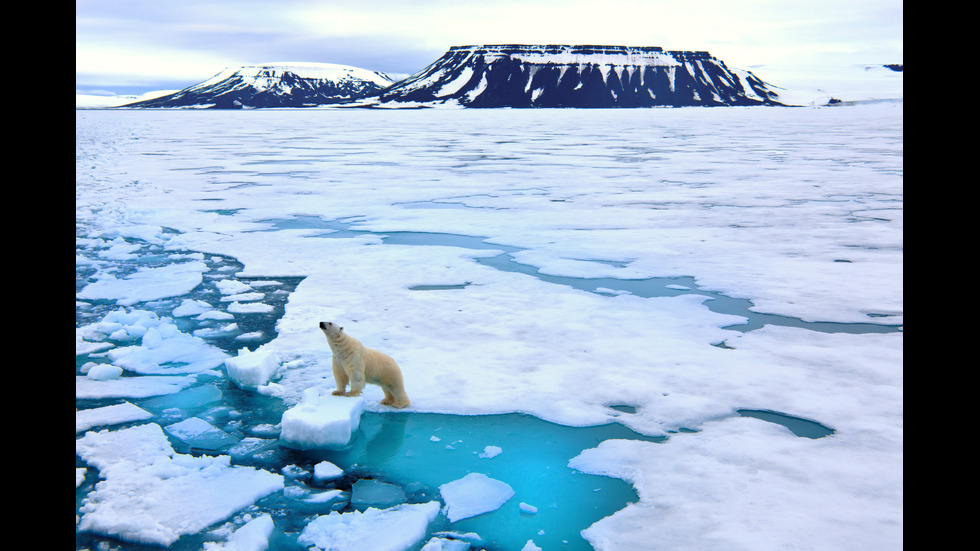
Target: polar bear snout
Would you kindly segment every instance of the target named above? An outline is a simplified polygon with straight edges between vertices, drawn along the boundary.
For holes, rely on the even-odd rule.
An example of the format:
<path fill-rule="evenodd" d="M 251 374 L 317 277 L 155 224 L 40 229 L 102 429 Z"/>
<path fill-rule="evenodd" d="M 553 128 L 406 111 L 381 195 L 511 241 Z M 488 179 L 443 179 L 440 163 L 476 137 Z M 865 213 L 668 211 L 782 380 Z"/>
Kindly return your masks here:
<path fill-rule="evenodd" d="M 326 335 L 336 335 L 340 333 L 343 329 L 343 328 L 331 322 L 326 322 L 322 321 L 319 323 L 319 327 Z"/>

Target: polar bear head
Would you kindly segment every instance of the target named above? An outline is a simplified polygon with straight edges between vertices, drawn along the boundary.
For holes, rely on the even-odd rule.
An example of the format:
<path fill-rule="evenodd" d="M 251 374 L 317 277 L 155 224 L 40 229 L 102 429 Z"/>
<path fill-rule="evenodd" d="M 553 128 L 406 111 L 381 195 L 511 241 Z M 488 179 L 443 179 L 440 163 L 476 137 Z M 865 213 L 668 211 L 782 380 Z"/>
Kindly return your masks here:
<path fill-rule="evenodd" d="M 342 327 L 331 322 L 325 322 L 321 321 L 319 324 L 319 328 L 323 331 L 326 336 L 331 337 L 336 337 L 343 331 Z"/>

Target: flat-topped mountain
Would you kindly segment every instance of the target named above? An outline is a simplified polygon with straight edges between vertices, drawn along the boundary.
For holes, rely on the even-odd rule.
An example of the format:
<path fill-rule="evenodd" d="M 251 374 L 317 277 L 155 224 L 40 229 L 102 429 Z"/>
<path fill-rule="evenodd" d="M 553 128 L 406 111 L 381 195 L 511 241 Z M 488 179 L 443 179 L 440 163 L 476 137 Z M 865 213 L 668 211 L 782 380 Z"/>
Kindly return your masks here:
<path fill-rule="evenodd" d="M 730 69 L 720 60 L 703 51 L 666 51 L 659 47 L 600 46 L 584 45 L 474 45 L 452 47 L 440 58 L 419 72 L 382 90 L 379 99 L 380 103 L 455 104 L 467 107 L 578 107 L 583 108 L 689 106 L 782 105 L 774 88 L 748 71 Z"/>

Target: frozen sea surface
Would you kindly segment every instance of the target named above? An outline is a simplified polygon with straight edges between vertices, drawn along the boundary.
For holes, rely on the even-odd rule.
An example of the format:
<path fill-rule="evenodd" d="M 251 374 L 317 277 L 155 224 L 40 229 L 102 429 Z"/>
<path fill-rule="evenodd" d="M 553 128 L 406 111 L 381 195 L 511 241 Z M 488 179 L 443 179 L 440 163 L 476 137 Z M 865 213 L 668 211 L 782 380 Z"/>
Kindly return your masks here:
<path fill-rule="evenodd" d="M 110 454 L 97 447 L 116 432 L 156 424 L 168 440 L 146 477 L 172 462 L 189 473 L 181 481 L 268 472 L 224 517 L 177 539 L 173 548 L 192 549 L 263 537 L 273 549 L 301 548 L 301 534 L 329 524 L 354 539 L 379 515 L 354 508 L 348 495 L 357 479 L 399 486 L 411 504 L 440 502 L 438 487 L 475 471 L 508 484 L 516 495 L 495 511 L 457 522 L 399 509 L 428 528 L 393 538 L 395 547 L 415 548 L 452 539 L 491 549 L 565 546 L 604 549 L 754 549 L 767 548 L 860 549 L 902 547 L 903 152 L 901 103 L 821 109 L 731 109 L 420 111 L 298 110 L 235 112 L 76 111 L 76 427 L 92 461 L 76 458 L 78 548 L 106 544 L 138 549 L 140 538 L 114 539 L 111 509 L 126 506 Z M 347 453 L 289 450 L 278 445 L 279 421 L 307 389 L 332 390 L 329 349 L 316 323 L 333 320 L 367 345 L 386 351 L 400 363 L 413 406 L 399 413 L 379 405 L 381 390 L 368 386 L 362 427 Z M 614 484 L 588 498 L 561 498 L 583 512 L 601 503 L 601 510 L 554 525 L 548 497 L 575 487 L 565 482 L 535 486 L 519 476 L 540 455 L 540 468 Z M 273 352 L 283 365 L 273 384 L 244 390 L 229 382 L 222 363 L 245 349 Z M 141 522 L 181 519 L 179 499 L 169 508 L 140 502 Z M 304 475 L 326 459 L 350 472 L 326 484 Z M 431 425 L 445 418 L 464 436 L 441 438 Z M 541 454 L 541 443 L 551 441 L 560 455 Z"/>

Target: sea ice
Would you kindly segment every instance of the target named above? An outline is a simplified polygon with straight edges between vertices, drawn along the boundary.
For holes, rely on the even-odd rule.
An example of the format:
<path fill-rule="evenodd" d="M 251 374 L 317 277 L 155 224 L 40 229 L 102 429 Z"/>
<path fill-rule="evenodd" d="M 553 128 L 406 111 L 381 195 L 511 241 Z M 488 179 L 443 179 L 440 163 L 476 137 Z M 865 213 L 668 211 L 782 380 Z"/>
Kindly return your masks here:
<path fill-rule="evenodd" d="M 471 547 L 469 542 L 439 537 L 433 537 L 422 547 L 421 551 L 468 551 Z"/>
<path fill-rule="evenodd" d="M 343 446 L 347 444 L 358 427 L 361 415 L 365 409 L 365 401 L 363 396 L 353 397 L 326 395 L 321 395 L 317 389 L 308 389 L 303 392 L 301 402 L 283 413 L 281 424 L 280 440 L 284 446 L 303 449 Z"/>
<path fill-rule="evenodd" d="M 204 315 L 205 314 L 213 311 L 213 307 L 208 303 L 204 301 L 184 298 L 181 302 L 182 303 L 171 311 L 172 315 L 176 317 L 184 317 Z"/>
<path fill-rule="evenodd" d="M 282 368 L 279 358 L 275 352 L 267 351 L 259 351 L 251 352 L 246 348 L 241 348 L 237 356 L 226 359 L 224 363 L 228 377 L 237 386 L 244 389 L 254 389 L 266 385 L 280 374 Z"/>
<path fill-rule="evenodd" d="M 197 533 L 224 519 L 261 498 L 283 488 L 283 476 L 249 467 L 231 466 L 228 455 L 196 457 L 175 453 L 161 427 L 154 422 L 118 431 L 90 432 L 76 441 L 76 454 L 91 466 L 97 468 L 102 479 L 82 502 L 77 530 L 112 536 L 131 542 L 169 546 L 183 535 Z"/>
<path fill-rule="evenodd" d="M 215 281 L 215 285 L 222 295 L 232 295 L 244 293 L 252 290 L 252 286 L 237 280 L 228 279 L 224 280 Z"/>
<path fill-rule="evenodd" d="M 177 144 L 170 114 L 77 111 L 76 221 L 89 238 L 111 240 L 145 223 L 171 246 L 237 257 L 243 265 L 218 268 L 263 277 L 290 275 L 307 278 L 292 294 L 269 345 L 285 360 L 313 359 L 271 387 L 292 403 L 302 390 L 322 381 L 329 351 L 310 320 L 336 318 L 358 325 L 358 338 L 383 345 L 401 365 L 415 409 L 468 415 L 520 411 L 572 426 L 618 421 L 648 436 L 701 425 L 742 408 L 785 410 L 835 426 L 837 434 L 813 441 L 759 428 L 727 441 L 723 430 L 671 435 L 668 443 L 600 447 L 594 469 L 628 479 L 642 499 L 586 533 L 607 548 L 630 548 L 670 534 L 672 543 L 710 532 L 719 548 L 757 548 L 763 538 L 775 545 L 834 549 L 861 536 L 863 549 L 902 547 L 902 334 L 852 335 L 768 326 L 742 334 L 723 327 L 733 322 L 691 297 L 603 296 L 548 282 L 542 273 L 580 277 L 648 278 L 690 276 L 698 288 L 752 300 L 752 310 L 816 321 L 902 323 L 902 106 L 894 105 L 818 109 L 482 110 L 398 112 L 398 121 L 366 110 L 329 111 L 331 131 L 306 140 L 313 126 L 284 112 L 196 113 L 179 121 L 196 139 Z M 452 246 L 389 246 L 379 237 L 400 231 L 477 235 L 525 249 L 528 273 L 508 272 L 473 261 L 483 253 Z M 267 219 L 311 212 L 318 224 L 355 216 L 361 233 L 325 241 L 324 228 L 253 231 Z M 122 323 L 105 333 L 76 329 L 76 352 L 131 342 L 150 326 Z M 253 153 L 277 163 L 302 161 L 309 174 L 331 175 L 331 186 L 311 188 L 319 178 L 263 172 L 250 165 Z M 76 383 L 78 398 L 111 390 L 87 385 L 127 383 L 138 378 Z M 463 290 L 411 292 L 414 284 L 474 282 Z M 227 215 L 201 208 L 201 189 L 227 207 Z M 256 123 L 267 125 L 289 148 L 269 148 L 268 133 L 254 133 Z M 406 204 L 450 200 L 459 208 L 409 209 Z M 626 267 L 562 259 L 632 259 Z M 620 415 L 607 404 L 636 404 L 637 414 Z M 256 185 L 240 185 L 243 170 Z M 738 431 L 740 418 L 724 427 Z M 434 140 L 454 147 L 430 147 Z"/>
<path fill-rule="evenodd" d="M 479 455 L 480 458 L 485 458 L 487 459 L 495 457 L 504 451 L 499 447 L 490 445 L 485 447 L 483 451 Z"/>
<path fill-rule="evenodd" d="M 462 478 L 440 486 L 440 493 L 446 505 L 446 516 L 453 522 L 497 510 L 514 495 L 514 491 L 508 484 L 479 473 L 471 473 Z"/>
<path fill-rule="evenodd" d="M 190 376 L 151 376 L 123 377 L 107 380 L 98 380 L 83 376 L 76 376 L 75 387 L 76 399 L 134 398 L 141 398 L 176 393 L 182 389 L 195 383 L 195 379 Z"/>
<path fill-rule="evenodd" d="M 323 461 L 314 465 L 314 470 L 313 475 L 315 480 L 319 482 L 327 482 L 342 477 L 344 473 L 343 469 L 328 461 Z"/>
<path fill-rule="evenodd" d="M 369 508 L 363 512 L 338 513 L 334 511 L 327 515 L 321 515 L 309 523 L 297 539 L 299 544 L 337 551 L 361 551 L 367 549 L 374 551 L 403 551 L 414 546 L 425 537 L 428 525 L 435 519 L 439 512 L 439 503 L 434 501 L 420 504 L 405 504 L 386 509 Z"/>
<path fill-rule="evenodd" d="M 119 378 L 123 371 L 120 367 L 109 364 L 98 364 L 87 370 L 86 375 L 88 377 L 95 380 L 109 380 Z"/>
<path fill-rule="evenodd" d="M 146 302 L 164 298 L 185 295 L 203 282 L 203 272 L 207 271 L 207 264 L 195 261 L 174 264 L 153 268 L 144 267 L 120 280 L 110 274 L 102 274 L 98 280 L 88 285 L 75 295 L 80 299 L 91 299 L 114 300 L 121 306 L 128 306 L 141 302 Z"/>
<path fill-rule="evenodd" d="M 274 529 L 274 523 L 272 517 L 268 514 L 263 514 L 249 521 L 231 534 L 226 541 L 221 543 L 209 542 L 204 543 L 204 551 L 265 551 L 269 545 L 269 539 Z"/>
<path fill-rule="evenodd" d="M 228 356 L 221 350 L 208 344 L 202 339 L 182 332 L 169 320 L 162 320 L 156 325 L 146 328 L 141 338 L 140 344 L 116 348 L 107 352 L 108 357 L 116 365 L 130 371 L 141 374 L 165 374 L 196 373 L 220 366 Z"/>
<path fill-rule="evenodd" d="M 237 314 L 256 314 L 272 312 L 273 308 L 271 305 L 260 303 L 256 303 L 248 302 L 244 303 L 236 301 L 228 305 L 228 311 Z"/>
<path fill-rule="evenodd" d="M 124 402 L 119 404 L 84 410 L 76 411 L 76 434 L 97 426 L 106 426 L 136 421 L 152 419 L 152 414 L 129 402 Z"/>

